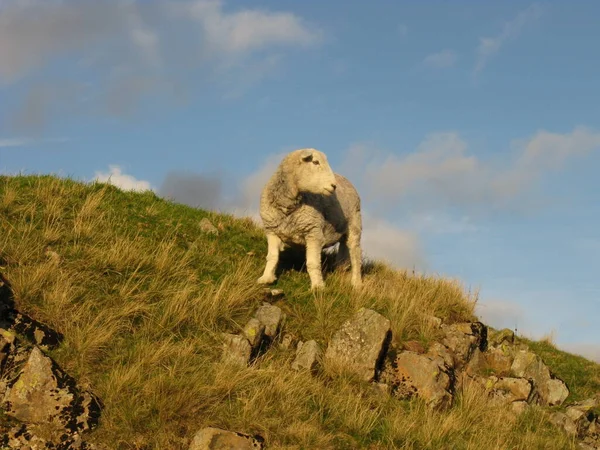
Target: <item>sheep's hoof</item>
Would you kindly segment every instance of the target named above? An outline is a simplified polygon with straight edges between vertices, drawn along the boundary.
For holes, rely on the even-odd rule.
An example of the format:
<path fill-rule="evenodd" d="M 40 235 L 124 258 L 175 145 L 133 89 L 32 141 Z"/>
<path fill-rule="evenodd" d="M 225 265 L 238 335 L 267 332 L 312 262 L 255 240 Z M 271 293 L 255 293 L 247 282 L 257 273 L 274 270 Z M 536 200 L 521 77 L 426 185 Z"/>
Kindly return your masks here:
<path fill-rule="evenodd" d="M 275 282 L 276 281 L 276 277 L 272 276 L 265 276 L 263 275 L 257 280 L 257 284 L 271 284 Z"/>
<path fill-rule="evenodd" d="M 325 286 L 324 282 L 319 282 L 311 285 L 311 290 L 315 291 L 316 290 L 321 290 L 325 288 Z"/>
<path fill-rule="evenodd" d="M 362 280 L 352 280 L 351 283 L 352 287 L 355 288 L 359 288 L 363 286 Z"/>

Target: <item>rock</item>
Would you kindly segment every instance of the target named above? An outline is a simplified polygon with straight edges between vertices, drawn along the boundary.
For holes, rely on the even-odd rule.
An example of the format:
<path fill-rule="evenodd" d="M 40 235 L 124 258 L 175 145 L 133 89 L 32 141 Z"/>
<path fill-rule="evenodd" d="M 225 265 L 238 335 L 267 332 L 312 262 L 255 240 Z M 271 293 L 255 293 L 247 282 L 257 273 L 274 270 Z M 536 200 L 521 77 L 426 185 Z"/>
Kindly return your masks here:
<path fill-rule="evenodd" d="M 544 392 L 545 397 L 542 397 L 546 402 L 549 406 L 560 405 L 566 400 L 569 395 L 569 390 L 566 385 L 563 381 L 557 378 L 553 378 L 548 380 L 547 380 L 545 389 L 540 389 L 540 392 Z"/>
<path fill-rule="evenodd" d="M 6 331 L 4 330 L 0 330 L 0 371 L 3 366 L 9 354 L 12 342 L 5 338 L 1 331 Z"/>
<path fill-rule="evenodd" d="M 65 430 L 49 430 L 45 427 L 40 425 L 28 425 L 23 424 L 7 429 L 0 428 L 0 448 L 5 449 L 33 450 L 42 449 L 69 450 L 101 450 L 95 445 L 83 441 L 81 435 L 77 432 L 65 432 Z"/>
<path fill-rule="evenodd" d="M 534 353 L 527 350 L 521 350 L 516 353 L 511 369 L 511 372 L 514 376 L 522 378 L 527 378 L 533 381 L 535 390 L 536 402 L 543 406 L 553 406 L 562 404 L 568 396 L 569 392 L 565 384 L 560 380 L 552 377 L 549 369 L 543 362 L 539 356 Z"/>
<path fill-rule="evenodd" d="M 501 378 L 491 377 L 489 378 L 497 380 L 493 383 L 492 390 L 493 396 L 504 399 L 508 404 L 516 401 L 526 401 L 528 400 L 533 388 L 531 382 L 524 378 L 515 378 L 507 377 Z"/>
<path fill-rule="evenodd" d="M 568 434 L 573 435 L 577 435 L 578 432 L 576 424 L 565 414 L 561 412 L 554 412 L 550 417 L 550 422 L 559 427 L 564 429 Z"/>
<path fill-rule="evenodd" d="M 292 348 L 297 345 L 298 340 L 296 336 L 294 334 L 290 333 L 286 333 L 281 337 L 281 341 L 278 346 L 282 349 L 287 349 L 285 350 Z"/>
<path fill-rule="evenodd" d="M 441 327 L 442 323 L 442 319 L 438 317 L 431 315 L 427 315 L 425 318 L 429 323 L 432 327 L 437 328 Z"/>
<path fill-rule="evenodd" d="M 279 307 L 270 304 L 265 301 L 262 306 L 258 308 L 255 314 L 255 318 L 258 319 L 261 324 L 265 326 L 264 334 L 272 341 L 280 331 L 283 325 L 285 319 L 285 315 Z"/>
<path fill-rule="evenodd" d="M 475 349 L 485 350 L 487 335 L 487 328 L 480 322 L 474 322 L 472 323 L 466 322 L 449 325 L 442 324 L 441 328 L 444 334 L 441 343 L 451 350 L 454 356 L 454 366 L 459 370 L 469 361 Z"/>
<path fill-rule="evenodd" d="M 263 443 L 265 441 L 259 436 L 252 436 L 210 427 L 208 427 L 201 430 L 195 435 L 191 444 L 188 450 L 249 450 L 264 449 Z"/>
<path fill-rule="evenodd" d="M 477 347 L 473 352 L 471 357 L 463 369 L 465 374 L 471 377 L 481 374 L 487 371 L 488 367 L 486 358 L 484 353 Z"/>
<path fill-rule="evenodd" d="M 253 349 L 255 349 L 259 346 L 265 331 L 265 325 L 261 323 L 258 319 L 252 317 L 248 322 L 244 328 L 243 333 L 246 338 Z"/>
<path fill-rule="evenodd" d="M 325 360 L 357 374 L 363 380 L 370 381 L 375 378 L 385 355 L 385 351 L 391 339 L 391 332 L 390 321 L 380 314 L 370 309 L 361 308 L 354 317 L 344 323 L 340 330 L 336 332 L 329 344 L 325 354 Z"/>
<path fill-rule="evenodd" d="M 8 332 L 14 335 L 17 334 L 24 337 L 32 343 L 37 346 L 44 349 L 53 349 L 58 347 L 63 340 L 63 335 L 47 326 L 24 314 L 12 309 L 6 313 L 6 316 L 0 326 L 5 329 L 4 333 Z"/>
<path fill-rule="evenodd" d="M 510 373 L 514 358 L 513 357 L 510 348 L 504 345 L 500 347 L 494 347 L 488 348 L 484 355 L 486 368 L 494 372 L 498 376 L 508 376 Z"/>
<path fill-rule="evenodd" d="M 412 340 L 414 341 L 407 341 L 402 344 L 403 350 L 410 351 L 417 353 L 425 353 L 426 351 L 424 347 L 420 342 L 416 341 Z"/>
<path fill-rule="evenodd" d="M 514 401 L 516 402 L 512 402 L 511 406 L 513 411 L 515 414 L 519 415 L 526 411 L 530 404 L 526 401 Z"/>
<path fill-rule="evenodd" d="M 27 361 L 22 368 L 14 382 L 6 391 L 2 404 L 6 414 L 26 423 L 49 425 L 53 428 L 64 428 L 84 430 L 91 428 L 96 425 L 100 411 L 100 405 L 96 398 L 89 392 L 82 392 L 77 388 L 73 379 L 59 369 L 50 358 L 44 355 L 39 348 L 33 347 Z"/>
<path fill-rule="evenodd" d="M 600 394 L 598 396 L 575 403 L 571 405 L 566 408 L 566 415 L 574 421 L 576 422 L 583 417 L 587 416 L 590 411 L 596 408 L 600 408 Z"/>
<path fill-rule="evenodd" d="M 199 226 L 201 231 L 208 234 L 218 235 L 219 233 L 218 229 L 216 228 L 208 218 L 203 218 L 200 222 Z"/>
<path fill-rule="evenodd" d="M 296 353 L 296 357 L 291 366 L 295 370 L 313 370 L 316 366 L 321 356 L 321 351 L 319 346 L 316 341 L 312 340 L 305 343 L 299 342 Z"/>
<path fill-rule="evenodd" d="M 402 398 L 409 398 L 416 395 L 425 400 L 428 406 L 434 409 L 444 409 L 451 406 L 453 399 L 452 393 L 453 389 L 453 376 L 441 359 L 437 359 L 428 355 L 422 355 L 408 351 L 400 352 L 391 365 L 387 364 L 382 377 L 382 381 L 390 382 L 395 396 Z"/>
<path fill-rule="evenodd" d="M 514 344 L 515 336 L 513 331 L 509 329 L 504 329 L 492 332 L 488 334 L 488 346 L 493 347 L 499 346 L 505 343 L 510 345 Z"/>
<path fill-rule="evenodd" d="M 430 347 L 427 353 L 428 354 L 435 357 L 441 358 L 445 365 L 451 368 L 454 366 L 454 359 L 452 354 L 448 348 L 438 342 L 434 342 Z"/>
<path fill-rule="evenodd" d="M 250 360 L 252 351 L 252 347 L 249 342 L 244 336 L 227 333 L 223 333 L 223 339 L 224 337 L 222 360 L 226 362 L 241 366 L 247 366 Z"/>

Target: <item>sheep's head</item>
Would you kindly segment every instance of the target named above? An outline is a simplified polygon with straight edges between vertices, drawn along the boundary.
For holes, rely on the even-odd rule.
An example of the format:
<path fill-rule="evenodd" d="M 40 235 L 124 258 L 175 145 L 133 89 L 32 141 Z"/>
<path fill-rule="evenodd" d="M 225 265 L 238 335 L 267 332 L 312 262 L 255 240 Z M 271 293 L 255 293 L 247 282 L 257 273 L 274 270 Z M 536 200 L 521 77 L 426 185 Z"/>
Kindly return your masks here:
<path fill-rule="evenodd" d="M 295 173 L 297 186 L 299 191 L 317 194 L 322 194 L 328 196 L 333 194 L 336 188 L 336 179 L 325 154 L 315 149 L 303 149 L 292 153 L 296 161 Z"/>

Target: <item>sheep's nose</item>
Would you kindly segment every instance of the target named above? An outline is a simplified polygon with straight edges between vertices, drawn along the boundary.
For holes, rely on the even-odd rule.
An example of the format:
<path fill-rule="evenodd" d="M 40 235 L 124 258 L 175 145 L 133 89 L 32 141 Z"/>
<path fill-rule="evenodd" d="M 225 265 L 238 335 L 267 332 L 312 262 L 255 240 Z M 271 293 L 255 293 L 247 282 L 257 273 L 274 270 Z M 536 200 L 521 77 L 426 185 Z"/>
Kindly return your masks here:
<path fill-rule="evenodd" d="M 333 190 L 335 190 L 337 186 L 336 184 L 332 183 L 331 186 Z"/>

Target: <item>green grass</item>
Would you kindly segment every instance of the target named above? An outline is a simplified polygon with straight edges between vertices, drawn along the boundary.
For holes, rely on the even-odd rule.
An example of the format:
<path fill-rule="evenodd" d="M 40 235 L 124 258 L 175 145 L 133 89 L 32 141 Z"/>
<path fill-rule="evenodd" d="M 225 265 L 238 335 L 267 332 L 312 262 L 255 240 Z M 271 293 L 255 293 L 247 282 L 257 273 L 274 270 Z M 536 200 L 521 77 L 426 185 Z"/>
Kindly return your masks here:
<path fill-rule="evenodd" d="M 571 354 L 557 349 L 552 343 L 545 341 L 539 341 L 523 340 L 529 345 L 530 349 L 539 355 L 547 365 L 551 368 L 552 372 L 566 383 L 570 390 L 569 402 L 574 401 L 579 401 L 591 397 L 600 392 L 600 365 L 590 361 L 580 356 Z"/>
<path fill-rule="evenodd" d="M 105 184 L 88 184 L 46 176 L 0 176 L 0 256 L 5 262 L 3 272 L 14 290 L 17 308 L 64 334 L 65 340 L 51 355 L 67 372 L 98 395 L 105 405 L 99 427 L 88 438 L 116 449 L 185 449 L 196 430 L 209 425 L 265 436 L 269 448 L 304 449 L 355 448 L 443 449 L 510 448 L 575 448 L 560 431 L 547 426 L 547 413 L 537 408 L 516 419 L 508 409 L 491 407 L 474 387 L 460 394 L 455 407 L 447 413 L 432 413 L 418 400 L 408 402 L 382 396 L 369 385 L 345 375 L 333 376 L 328 367 L 315 376 L 290 370 L 293 353 L 274 346 L 252 368 L 236 369 L 220 362 L 220 332 L 237 332 L 263 301 L 262 288 L 254 283 L 262 272 L 267 247 L 262 231 L 249 220 L 177 205 L 149 193 L 127 193 Z M 287 329 L 303 340 L 316 339 L 323 347 L 343 322 L 363 306 L 373 308 L 391 319 L 395 341 L 412 339 L 427 343 L 438 333 L 428 318 L 431 314 L 449 321 L 472 320 L 476 299 L 454 280 L 409 274 L 374 262 L 366 273 L 362 291 L 351 290 L 348 271 L 339 270 L 327 274 L 325 291 L 312 294 L 307 273 L 295 270 L 284 271 L 277 284 L 287 295 L 277 303 L 288 314 Z M 591 363 L 582 370 L 565 369 L 566 380 L 576 396 L 585 395 L 597 386 L 584 377 L 599 367 Z M 199 224 L 206 216 L 219 228 L 219 236 L 202 233 Z M 560 376 L 561 359 L 551 349 L 543 357 Z"/>

